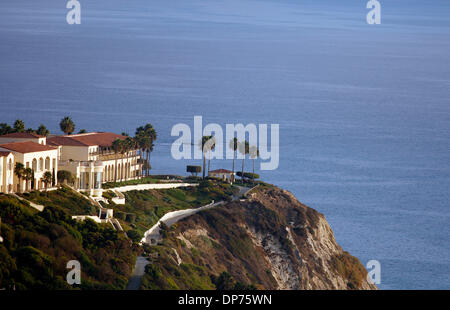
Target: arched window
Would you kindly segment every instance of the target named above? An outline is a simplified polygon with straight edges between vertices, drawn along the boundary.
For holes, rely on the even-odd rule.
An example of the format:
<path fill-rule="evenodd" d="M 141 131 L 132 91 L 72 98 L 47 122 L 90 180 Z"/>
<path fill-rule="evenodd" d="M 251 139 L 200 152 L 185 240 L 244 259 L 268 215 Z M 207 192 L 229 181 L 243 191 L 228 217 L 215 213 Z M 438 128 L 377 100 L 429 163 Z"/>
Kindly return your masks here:
<path fill-rule="evenodd" d="M 45 162 L 45 169 L 48 170 L 50 169 L 50 158 L 48 157 L 46 157 Z"/>
<path fill-rule="evenodd" d="M 42 171 L 43 169 L 43 158 L 40 158 L 39 161 L 39 171 Z"/>
<path fill-rule="evenodd" d="M 35 159 L 33 159 L 32 164 L 32 168 L 35 173 L 37 170 L 37 160 Z"/>

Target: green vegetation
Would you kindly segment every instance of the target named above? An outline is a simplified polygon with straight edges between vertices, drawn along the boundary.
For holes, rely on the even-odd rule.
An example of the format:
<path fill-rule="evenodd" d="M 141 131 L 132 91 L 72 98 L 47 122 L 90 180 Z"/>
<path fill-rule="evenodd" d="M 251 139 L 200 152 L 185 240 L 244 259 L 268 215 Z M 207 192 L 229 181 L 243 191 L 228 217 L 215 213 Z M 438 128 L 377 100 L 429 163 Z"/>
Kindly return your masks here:
<path fill-rule="evenodd" d="M 74 177 L 73 177 L 71 172 L 66 170 L 59 170 L 57 173 L 57 177 L 58 183 L 63 184 L 67 184 L 65 183 L 72 184 L 74 181 Z"/>
<path fill-rule="evenodd" d="M 253 179 L 251 180 L 258 179 L 260 178 L 259 174 L 252 173 L 246 172 L 244 172 L 244 178 L 249 179 Z M 236 174 L 237 176 L 242 177 L 242 172 L 240 171 L 239 170 Z"/>
<path fill-rule="evenodd" d="M 35 133 L 44 136 L 46 136 L 51 133 L 49 131 L 42 123 L 37 130 L 35 130 L 31 128 L 29 128 L 25 130 L 25 123 L 21 120 L 19 119 L 14 122 L 13 127 L 12 127 L 6 123 L 0 123 L 0 135 L 10 134 L 11 133 L 22 132 Z"/>
<path fill-rule="evenodd" d="M 144 177 L 140 179 L 126 181 L 118 182 L 109 182 L 102 184 L 102 188 L 104 189 L 108 189 L 118 187 L 130 185 L 149 184 L 153 184 L 158 183 L 161 181 L 160 180 L 150 176 L 148 177 Z"/>
<path fill-rule="evenodd" d="M 217 277 L 213 275 L 211 277 L 212 282 L 215 284 L 217 290 L 256 290 L 256 287 L 253 285 L 247 285 L 241 282 L 237 281 L 235 281 L 231 275 L 227 272 L 223 272 L 218 276 L 220 277 Z"/>
<path fill-rule="evenodd" d="M 331 258 L 332 265 L 335 269 L 343 278 L 347 280 L 347 287 L 350 289 L 357 289 L 361 286 L 362 280 L 366 278 L 367 274 L 367 270 L 363 266 L 357 258 L 349 254 L 349 253 L 345 251 L 340 255 L 336 255 Z"/>
<path fill-rule="evenodd" d="M 208 204 L 213 200 L 217 201 L 226 200 L 230 200 L 233 194 L 233 187 L 226 183 L 215 181 L 204 181 L 199 186 L 193 187 L 184 187 L 180 188 L 136 191 L 129 191 L 123 193 L 126 199 L 126 205 L 117 205 L 112 202 L 113 194 L 111 191 L 104 192 L 103 196 L 110 201 L 108 208 L 114 208 L 114 216 L 120 221 L 122 226 L 127 233 L 131 230 L 135 230 L 142 237 L 145 231 L 155 224 L 166 213 L 177 210 L 199 207 Z"/>
<path fill-rule="evenodd" d="M 43 212 L 38 212 L 25 203 L 12 196 L 2 195 L 0 199 L 0 215 L 2 219 L 1 234 L 5 241 L 0 244 L 0 288 L 33 289 L 121 289 L 125 288 L 139 248 L 132 246 L 126 237 L 116 231 L 108 224 L 99 225 L 89 219 L 83 222 L 75 222 L 64 208 L 57 206 L 52 206 L 48 203 Z M 66 265 L 69 260 L 78 260 L 81 264 L 81 284 L 72 286 L 68 285 L 65 279 L 68 271 Z"/>
<path fill-rule="evenodd" d="M 47 136 L 51 133 L 50 132 L 45 125 L 41 124 L 38 128 L 36 132 L 39 135 L 43 136 Z"/>
<path fill-rule="evenodd" d="M 75 130 L 75 125 L 72 119 L 68 116 L 66 116 L 61 120 L 59 125 L 62 132 L 69 135 Z"/>
<path fill-rule="evenodd" d="M 37 204 L 43 205 L 45 207 L 49 206 L 63 209 L 66 212 L 71 215 L 98 215 L 98 210 L 87 198 L 82 196 L 78 193 L 66 186 L 62 186 L 60 189 L 52 191 L 44 192 L 34 191 L 26 193 L 21 194 L 22 197 L 28 200 Z"/>

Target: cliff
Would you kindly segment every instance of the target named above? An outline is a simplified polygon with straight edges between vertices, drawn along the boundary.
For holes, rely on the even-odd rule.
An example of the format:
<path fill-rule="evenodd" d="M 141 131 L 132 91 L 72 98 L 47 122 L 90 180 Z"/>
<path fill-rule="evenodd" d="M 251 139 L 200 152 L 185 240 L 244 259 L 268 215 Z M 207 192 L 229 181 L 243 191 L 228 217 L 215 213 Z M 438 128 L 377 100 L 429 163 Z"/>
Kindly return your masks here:
<path fill-rule="evenodd" d="M 300 203 L 290 192 L 271 186 L 263 186 L 256 188 L 247 200 L 229 202 L 222 206 L 193 215 L 170 227 L 163 227 L 164 241 L 156 246 L 147 246 L 146 250 L 152 261 L 147 267 L 142 285 L 142 289 L 252 289 L 377 289 L 366 281 L 367 272 L 359 260 L 343 250 L 336 242 L 333 233 L 324 216 L 320 213 Z"/>

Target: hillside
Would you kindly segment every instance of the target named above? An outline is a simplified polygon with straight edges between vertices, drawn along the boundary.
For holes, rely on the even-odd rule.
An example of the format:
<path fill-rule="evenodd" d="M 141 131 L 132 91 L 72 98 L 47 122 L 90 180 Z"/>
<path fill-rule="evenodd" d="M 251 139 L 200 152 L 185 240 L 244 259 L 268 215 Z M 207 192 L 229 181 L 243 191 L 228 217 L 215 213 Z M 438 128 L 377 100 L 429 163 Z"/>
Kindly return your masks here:
<path fill-rule="evenodd" d="M 2 219 L 1 232 L 4 242 L 0 244 L 0 288 L 26 290 L 24 289 L 124 289 L 140 249 L 122 234 L 112 229 L 111 224 L 98 224 L 90 220 L 79 222 L 72 220 L 69 211 L 72 207 L 77 209 L 96 209 L 87 199 L 82 198 L 78 201 L 77 194 L 62 190 L 58 193 L 54 192 L 47 197 L 46 208 L 40 213 L 27 204 L 12 196 L 0 195 L 0 215 Z M 69 270 L 66 267 L 67 261 L 77 259 L 81 265 L 81 285 L 69 286 L 66 281 L 66 275 Z M 70 200 L 74 205 L 64 205 L 64 200 L 67 204 Z"/>
<path fill-rule="evenodd" d="M 377 289 L 366 281 L 366 271 L 358 259 L 345 252 L 335 241 L 333 233 L 323 215 L 299 202 L 291 193 L 271 186 L 261 186 L 253 192 L 251 200 L 230 202 L 215 209 L 203 211 L 183 220 L 164 231 L 165 239 L 160 245 L 145 247 L 153 262 L 147 266 L 142 285 L 142 289 L 240 289 L 244 288 L 271 289 Z"/>
<path fill-rule="evenodd" d="M 151 261 L 142 280 L 142 289 L 376 289 L 365 281 L 366 271 L 357 258 L 344 251 L 336 242 L 329 226 L 322 214 L 300 203 L 291 193 L 270 185 L 262 184 L 252 191 L 247 200 L 234 200 L 237 188 L 212 180 L 195 187 L 161 190 L 130 191 L 125 194 L 127 201 L 125 205 L 109 204 L 128 235 L 114 230 L 110 224 L 98 224 L 90 220 L 75 222 L 70 215 L 83 214 L 97 215 L 98 207 L 82 195 L 66 187 L 50 192 L 34 192 L 20 195 L 26 199 L 45 206 L 44 212 L 39 212 L 14 196 L 0 195 L 1 234 L 4 240 L 0 245 L 0 288 L 37 289 L 125 289 L 137 256 L 143 252 Z M 161 235 L 164 239 L 158 245 L 141 247 L 137 244 L 145 231 L 167 212 L 200 206 L 212 201 L 227 201 L 223 205 L 188 217 L 170 227 L 164 226 Z M 67 272 L 66 263 L 71 259 L 80 260 L 82 271 L 82 285 L 69 286 L 65 280 Z"/>

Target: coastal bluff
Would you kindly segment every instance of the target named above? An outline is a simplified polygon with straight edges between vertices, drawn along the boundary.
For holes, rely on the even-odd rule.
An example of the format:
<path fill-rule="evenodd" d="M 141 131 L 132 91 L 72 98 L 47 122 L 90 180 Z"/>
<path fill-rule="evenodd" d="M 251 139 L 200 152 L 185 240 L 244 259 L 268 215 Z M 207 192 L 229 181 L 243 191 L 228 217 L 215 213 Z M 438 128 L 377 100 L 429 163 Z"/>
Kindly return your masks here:
<path fill-rule="evenodd" d="M 342 249 L 337 243 L 331 228 L 322 214 L 298 201 L 291 192 L 272 186 L 260 186 L 249 194 L 249 199 L 228 202 L 216 208 L 202 211 L 181 220 L 176 224 L 163 230 L 164 239 L 160 244 L 146 248 L 152 262 L 147 266 L 141 289 L 214 289 L 220 286 L 225 289 L 247 288 L 292 290 L 315 289 L 378 289 L 366 280 L 367 272 L 358 259 Z"/>

